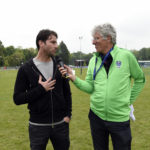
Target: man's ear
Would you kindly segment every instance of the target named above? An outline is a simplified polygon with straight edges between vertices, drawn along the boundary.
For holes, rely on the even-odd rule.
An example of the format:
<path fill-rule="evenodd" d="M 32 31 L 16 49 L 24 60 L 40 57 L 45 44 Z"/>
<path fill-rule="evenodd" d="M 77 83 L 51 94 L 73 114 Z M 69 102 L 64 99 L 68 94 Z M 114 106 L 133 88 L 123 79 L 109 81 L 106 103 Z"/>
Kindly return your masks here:
<path fill-rule="evenodd" d="M 40 40 L 38 41 L 39 47 L 40 48 L 43 46 L 44 42 Z"/>

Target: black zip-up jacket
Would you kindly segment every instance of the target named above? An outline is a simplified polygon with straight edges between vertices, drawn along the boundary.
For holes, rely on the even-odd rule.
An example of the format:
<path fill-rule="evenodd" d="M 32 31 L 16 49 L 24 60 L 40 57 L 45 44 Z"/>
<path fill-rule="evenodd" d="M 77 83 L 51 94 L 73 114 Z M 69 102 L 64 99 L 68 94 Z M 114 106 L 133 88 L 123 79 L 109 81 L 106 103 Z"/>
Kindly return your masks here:
<path fill-rule="evenodd" d="M 65 78 L 63 78 L 57 67 L 57 62 L 56 58 L 52 58 L 54 63 L 53 74 L 53 79 L 56 79 L 56 84 L 53 86 L 56 87 L 52 90 L 47 92 L 42 85 L 38 83 L 39 77 L 40 74 L 42 77 L 42 81 L 47 81 L 38 69 L 33 62 L 33 59 L 30 60 L 23 65 L 19 68 L 17 76 L 15 85 L 13 98 L 16 105 L 27 104 L 28 104 L 28 107 L 30 115 L 30 121 L 36 123 L 48 123 L 52 124 L 52 123 L 61 121 L 64 117 L 68 116 L 69 117 L 71 116 L 72 106 L 72 101 L 69 80 Z"/>

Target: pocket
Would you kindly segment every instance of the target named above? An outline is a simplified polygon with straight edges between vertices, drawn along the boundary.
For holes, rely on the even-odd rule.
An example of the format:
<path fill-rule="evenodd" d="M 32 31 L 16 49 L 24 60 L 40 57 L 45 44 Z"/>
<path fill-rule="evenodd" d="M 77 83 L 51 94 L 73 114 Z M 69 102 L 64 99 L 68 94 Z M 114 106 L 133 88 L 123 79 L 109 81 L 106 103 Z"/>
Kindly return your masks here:
<path fill-rule="evenodd" d="M 113 122 L 109 123 L 110 129 L 113 131 L 124 131 L 130 128 L 130 120 L 123 122 Z"/>
<path fill-rule="evenodd" d="M 130 120 L 129 120 L 125 122 L 123 122 L 123 126 L 126 128 L 127 126 L 127 129 L 130 125 Z"/>
<path fill-rule="evenodd" d="M 32 133 L 36 133 L 38 130 L 38 126 L 36 126 L 29 124 L 29 132 Z"/>

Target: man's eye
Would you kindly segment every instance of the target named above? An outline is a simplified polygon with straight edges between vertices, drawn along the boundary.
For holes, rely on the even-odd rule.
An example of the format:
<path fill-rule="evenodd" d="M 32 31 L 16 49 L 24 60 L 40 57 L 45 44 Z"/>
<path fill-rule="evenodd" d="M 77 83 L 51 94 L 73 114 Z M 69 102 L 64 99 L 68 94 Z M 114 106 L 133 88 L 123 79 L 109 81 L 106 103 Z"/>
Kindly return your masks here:
<path fill-rule="evenodd" d="M 97 37 L 92 40 L 99 40 L 99 38 Z"/>
<path fill-rule="evenodd" d="M 58 42 L 52 41 L 51 42 L 52 44 L 56 44 Z"/>

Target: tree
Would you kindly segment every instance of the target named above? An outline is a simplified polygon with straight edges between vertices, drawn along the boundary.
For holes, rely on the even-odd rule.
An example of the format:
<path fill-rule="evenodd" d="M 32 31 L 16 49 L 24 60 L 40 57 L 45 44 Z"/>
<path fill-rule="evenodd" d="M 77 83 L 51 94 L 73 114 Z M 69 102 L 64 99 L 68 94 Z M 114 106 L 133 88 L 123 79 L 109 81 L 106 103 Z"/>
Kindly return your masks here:
<path fill-rule="evenodd" d="M 140 60 L 139 51 L 135 50 L 132 50 L 132 52 L 135 56 L 137 60 Z"/>
<path fill-rule="evenodd" d="M 3 56 L 4 47 L 1 41 L 0 42 L 0 66 L 3 66 L 4 64 L 4 54 Z"/>
<path fill-rule="evenodd" d="M 4 66 L 9 66 L 8 59 L 9 55 L 8 57 L 4 57 Z"/>
<path fill-rule="evenodd" d="M 35 49 L 31 48 L 29 49 L 23 49 L 23 52 L 25 60 L 24 59 L 25 62 L 32 58 L 36 56 L 37 51 Z"/>
<path fill-rule="evenodd" d="M 89 53 L 87 54 L 81 52 L 81 51 L 77 51 L 79 52 L 71 53 L 70 57 L 71 55 L 71 59 L 70 64 L 75 65 L 75 61 L 78 60 L 84 60 L 85 64 L 84 65 L 88 66 L 89 61 L 93 55 L 93 53 Z"/>
<path fill-rule="evenodd" d="M 58 48 L 57 55 L 61 57 L 64 63 L 68 65 L 70 60 L 70 53 L 65 43 L 62 41 L 59 46 Z"/>
<path fill-rule="evenodd" d="M 147 60 L 147 59 L 146 56 L 147 58 L 146 53 L 146 48 L 142 48 L 139 53 L 141 57 L 141 60 Z"/>
<path fill-rule="evenodd" d="M 135 56 L 137 59 L 138 60 L 150 60 L 150 48 L 143 48 L 139 50 L 140 51 L 132 50 L 132 51 Z"/>
<path fill-rule="evenodd" d="M 15 53 L 7 57 L 9 58 L 7 58 L 9 66 L 20 66 L 24 61 L 24 56 L 22 51 L 16 51 Z M 6 62 L 7 62 L 7 61 L 6 60 Z"/>
<path fill-rule="evenodd" d="M 93 53 L 88 53 L 90 54 L 85 54 L 83 58 L 85 60 L 86 64 L 87 67 L 89 63 L 89 61 L 93 55 Z"/>
<path fill-rule="evenodd" d="M 4 55 L 5 57 L 8 56 L 12 55 L 15 51 L 16 49 L 15 50 L 14 46 L 8 46 L 10 47 L 6 47 L 4 50 Z"/>

